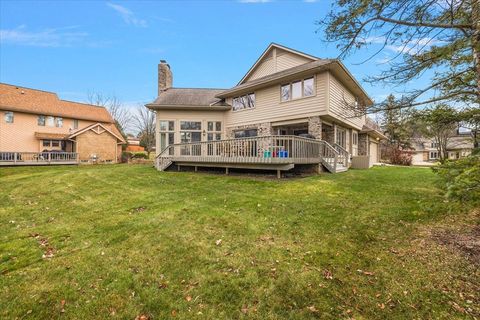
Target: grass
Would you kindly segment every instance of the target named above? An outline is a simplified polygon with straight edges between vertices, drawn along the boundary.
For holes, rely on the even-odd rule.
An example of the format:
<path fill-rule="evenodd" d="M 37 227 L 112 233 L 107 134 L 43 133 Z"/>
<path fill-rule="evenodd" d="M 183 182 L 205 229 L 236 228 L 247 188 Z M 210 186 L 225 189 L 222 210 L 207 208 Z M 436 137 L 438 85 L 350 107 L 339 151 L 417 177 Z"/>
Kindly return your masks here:
<path fill-rule="evenodd" d="M 428 235 L 428 230 L 449 224 L 462 223 L 474 219 L 457 205 L 445 203 L 436 185 L 436 177 L 429 169 L 385 167 L 293 179 L 273 180 L 248 177 L 187 173 L 160 173 L 147 166 L 108 165 L 103 166 L 0 168 L 0 318 L 131 319 L 142 314 L 154 319 L 316 319 L 356 318 L 361 319 L 466 318 L 479 315 L 479 269 L 459 253 L 434 243 Z M 44 253 L 53 257 L 41 258 Z"/>

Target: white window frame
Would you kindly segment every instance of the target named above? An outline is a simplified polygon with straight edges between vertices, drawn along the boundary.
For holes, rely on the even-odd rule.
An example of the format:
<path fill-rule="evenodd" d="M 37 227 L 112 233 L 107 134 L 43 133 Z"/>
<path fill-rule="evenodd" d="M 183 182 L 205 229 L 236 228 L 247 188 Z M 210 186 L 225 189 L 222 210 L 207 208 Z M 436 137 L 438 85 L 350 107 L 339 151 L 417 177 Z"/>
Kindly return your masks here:
<path fill-rule="evenodd" d="M 11 111 L 6 111 L 4 114 L 4 121 L 7 123 L 14 123 L 14 113 Z"/>
<path fill-rule="evenodd" d="M 202 141 L 202 133 L 203 125 L 201 120 L 181 120 L 180 123 L 180 142 L 183 143 L 188 143 L 192 142 L 192 140 L 190 136 L 190 141 L 184 142 L 186 141 L 182 141 L 182 138 L 183 134 L 190 133 L 195 133 L 199 132 L 200 134 L 200 140 L 198 141 Z M 200 129 L 182 129 L 182 122 L 193 122 L 200 123 Z"/>
<path fill-rule="evenodd" d="M 316 76 L 309 76 L 311 77 L 307 77 L 300 79 L 299 79 L 280 85 L 280 102 L 283 103 L 312 97 L 316 96 Z M 305 86 L 304 84 L 305 80 L 310 80 L 308 79 L 313 79 L 313 90 L 311 95 L 305 95 Z M 300 92 L 300 96 L 294 98 L 293 95 L 293 84 L 299 82 L 301 82 Z M 285 100 L 283 98 L 283 88 L 288 86 L 289 90 L 289 98 Z"/>
<path fill-rule="evenodd" d="M 172 138 L 173 143 L 175 143 L 175 121 L 173 120 L 167 120 L 161 119 L 163 120 L 159 120 L 158 124 L 159 124 L 160 141 L 159 142 L 160 150 L 157 151 L 159 152 L 163 151 L 162 150 L 170 145 L 169 140 L 170 142 L 170 135 Z M 167 122 L 166 129 L 167 130 L 162 130 L 161 122 Z M 165 144 L 163 147 L 162 144 L 162 135 L 165 140 Z M 171 129 L 170 124 L 173 123 L 173 127 Z"/>
<path fill-rule="evenodd" d="M 429 158 L 430 160 L 434 160 L 439 158 L 438 151 L 430 151 L 429 154 Z M 434 154 L 436 156 L 431 156 Z"/>
<path fill-rule="evenodd" d="M 245 110 L 251 110 L 255 108 L 256 106 L 256 99 L 255 92 L 250 92 L 250 93 L 240 96 L 234 97 L 232 100 L 232 110 L 233 112 L 237 112 Z M 238 108 L 237 106 L 238 103 Z"/>
<path fill-rule="evenodd" d="M 207 121 L 207 126 L 206 130 L 207 134 L 207 138 L 206 136 L 207 141 L 217 141 L 222 139 L 222 133 L 223 125 L 221 121 Z M 212 130 L 210 130 L 209 125 L 211 122 L 212 124 Z M 217 125 L 218 124 L 220 124 L 220 130 L 218 130 Z M 209 136 L 211 135 L 213 139 L 209 139 Z"/>

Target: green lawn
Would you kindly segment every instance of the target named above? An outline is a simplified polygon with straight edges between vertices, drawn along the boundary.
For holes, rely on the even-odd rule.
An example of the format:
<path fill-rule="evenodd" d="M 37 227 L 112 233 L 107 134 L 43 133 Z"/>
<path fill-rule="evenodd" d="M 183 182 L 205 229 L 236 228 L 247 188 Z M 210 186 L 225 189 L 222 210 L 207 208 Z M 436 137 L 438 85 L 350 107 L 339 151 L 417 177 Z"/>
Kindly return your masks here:
<path fill-rule="evenodd" d="M 385 167 L 293 179 L 274 179 L 199 173 L 161 173 L 148 166 L 106 165 L 102 166 L 0 168 L 0 318 L 131 319 L 143 314 L 153 319 L 315 319 L 353 318 L 358 319 L 446 319 L 479 317 L 480 268 L 451 247 L 439 244 L 431 235 L 433 231 L 472 223 L 478 219 L 464 207 L 445 202 L 436 186 L 437 178 L 430 169 Z"/>

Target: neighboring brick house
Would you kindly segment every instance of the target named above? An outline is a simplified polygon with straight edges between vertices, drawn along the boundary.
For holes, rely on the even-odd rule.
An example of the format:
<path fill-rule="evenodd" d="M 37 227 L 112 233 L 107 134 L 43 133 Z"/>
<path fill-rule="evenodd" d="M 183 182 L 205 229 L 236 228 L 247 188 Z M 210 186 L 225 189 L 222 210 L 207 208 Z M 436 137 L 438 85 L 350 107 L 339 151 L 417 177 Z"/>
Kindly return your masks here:
<path fill-rule="evenodd" d="M 103 107 L 62 100 L 54 93 L 12 85 L 0 83 L 0 153 L 7 153 L 44 152 L 53 151 L 57 153 L 66 152 L 71 152 L 79 154 L 77 160 L 81 162 L 110 162 L 115 163 L 119 161 L 121 152 L 121 146 L 125 141 L 115 124 L 113 119 L 107 110 Z"/>
<path fill-rule="evenodd" d="M 127 136 L 127 144 L 126 151 L 133 152 L 141 152 L 145 151 L 145 148 L 141 146 L 140 145 L 140 139 L 138 138 L 133 137 L 129 136 L 128 138 Z"/>

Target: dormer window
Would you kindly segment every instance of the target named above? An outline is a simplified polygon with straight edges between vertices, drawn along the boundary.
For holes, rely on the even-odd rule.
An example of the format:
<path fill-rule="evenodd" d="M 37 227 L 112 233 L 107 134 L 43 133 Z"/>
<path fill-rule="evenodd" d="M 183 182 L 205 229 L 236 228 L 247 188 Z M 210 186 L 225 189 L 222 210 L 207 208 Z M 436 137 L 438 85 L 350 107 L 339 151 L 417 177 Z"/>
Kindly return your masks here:
<path fill-rule="evenodd" d="M 290 83 L 282 85 L 281 88 L 281 101 L 283 102 L 312 96 L 315 94 L 314 83 L 314 77 L 309 77 L 311 78 L 307 78 L 300 80 L 294 81 Z"/>

